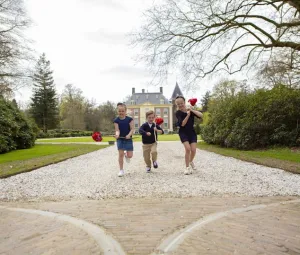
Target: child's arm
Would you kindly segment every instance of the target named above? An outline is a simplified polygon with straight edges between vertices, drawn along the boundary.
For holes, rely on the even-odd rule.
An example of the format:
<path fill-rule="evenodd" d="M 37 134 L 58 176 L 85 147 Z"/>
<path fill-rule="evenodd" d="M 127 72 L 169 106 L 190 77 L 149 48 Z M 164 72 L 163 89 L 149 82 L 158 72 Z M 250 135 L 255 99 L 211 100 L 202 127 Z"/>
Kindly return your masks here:
<path fill-rule="evenodd" d="M 158 125 L 156 125 L 156 127 L 154 129 L 157 133 L 164 134 L 164 132 L 162 128 Z"/>
<path fill-rule="evenodd" d="M 203 114 L 201 112 L 194 110 L 191 109 L 191 113 L 192 112 L 197 116 L 195 117 L 202 118 L 203 118 Z"/>
<path fill-rule="evenodd" d="M 178 113 L 180 112 L 176 113 L 176 116 L 178 120 L 179 125 L 183 127 L 185 126 L 190 116 L 190 113 L 192 112 L 188 111 L 187 114 L 187 115 L 182 121 L 182 117 L 180 113 Z"/>
<path fill-rule="evenodd" d="M 134 132 L 134 122 L 132 119 L 129 124 L 130 126 L 130 131 L 126 137 L 124 138 L 129 139 L 130 139 Z"/>
<path fill-rule="evenodd" d="M 139 133 L 142 135 L 146 135 L 146 131 L 144 130 L 145 124 L 141 124 L 143 125 L 139 128 Z"/>
<path fill-rule="evenodd" d="M 118 123 L 114 123 L 115 131 L 115 138 L 118 139 L 120 135 L 120 132 Z"/>

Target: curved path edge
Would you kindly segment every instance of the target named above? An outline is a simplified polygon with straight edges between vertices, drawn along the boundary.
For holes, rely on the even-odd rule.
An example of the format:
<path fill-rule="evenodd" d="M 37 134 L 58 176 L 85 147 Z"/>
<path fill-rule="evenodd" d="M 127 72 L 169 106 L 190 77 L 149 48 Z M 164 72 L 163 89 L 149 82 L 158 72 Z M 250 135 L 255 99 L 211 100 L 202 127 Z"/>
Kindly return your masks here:
<path fill-rule="evenodd" d="M 187 237 L 195 230 L 199 230 L 202 227 L 210 223 L 215 221 L 233 214 L 237 214 L 249 211 L 253 211 L 273 206 L 277 206 L 285 204 L 296 203 L 300 203 L 300 199 L 296 199 L 294 200 L 284 201 L 276 203 L 267 204 L 263 204 L 253 205 L 248 207 L 238 208 L 221 212 L 215 213 L 205 216 L 197 221 L 194 222 L 182 229 L 173 233 L 165 238 L 160 245 L 156 248 L 156 252 L 152 253 L 152 255 L 161 254 L 167 254 L 176 250 L 178 247 L 184 240 Z"/>
<path fill-rule="evenodd" d="M 83 220 L 79 219 L 66 215 L 45 211 L 39 210 L 19 208 L 13 208 L 2 206 L 0 206 L 0 209 L 4 209 L 12 211 L 27 213 L 34 214 L 47 217 L 52 219 L 61 221 L 69 223 L 78 228 L 79 228 L 87 233 L 95 240 L 102 250 L 103 254 L 108 255 L 117 255 L 115 254 L 121 255 L 126 254 L 121 246 L 114 238 L 107 234 L 105 230 L 96 225 Z"/>

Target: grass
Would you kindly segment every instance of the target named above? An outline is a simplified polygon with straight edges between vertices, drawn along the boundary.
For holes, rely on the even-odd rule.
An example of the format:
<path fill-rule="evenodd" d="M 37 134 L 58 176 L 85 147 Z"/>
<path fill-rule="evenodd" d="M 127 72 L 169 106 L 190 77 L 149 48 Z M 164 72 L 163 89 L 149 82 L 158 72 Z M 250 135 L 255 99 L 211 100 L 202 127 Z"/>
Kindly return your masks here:
<path fill-rule="evenodd" d="M 90 136 L 88 137 L 78 137 L 64 138 L 60 138 L 42 139 L 37 139 L 37 142 L 50 143 L 57 142 L 61 143 L 74 142 L 82 143 L 89 142 L 94 142 L 94 140 Z M 103 137 L 103 138 L 102 142 L 115 141 L 115 138 L 113 137 Z"/>
<path fill-rule="evenodd" d="M 211 145 L 201 142 L 197 144 L 198 148 L 213 152 L 226 156 L 232 157 L 243 160 L 271 167 L 279 168 L 287 171 L 295 173 L 300 174 L 300 149 L 280 148 L 271 148 L 263 150 L 244 151 L 228 148 L 223 148 L 215 145 Z"/>
<path fill-rule="evenodd" d="M 5 154 L 0 155 L 0 178 L 4 178 L 18 174 L 23 172 L 27 172 L 38 168 L 44 166 L 63 161 L 64 160 L 94 151 L 107 147 L 106 146 L 79 144 L 53 145 L 52 144 L 46 145 L 42 145 L 36 144 L 33 148 L 13 151 Z"/>
<path fill-rule="evenodd" d="M 38 139 L 37 142 L 49 143 L 58 142 L 62 143 L 73 142 L 83 143 L 86 142 L 94 142 L 92 138 L 90 137 L 80 137 L 76 138 L 62 138 L 44 139 Z M 158 141 L 178 141 L 180 140 L 178 134 L 166 134 L 162 135 L 159 135 Z M 113 137 L 103 137 L 103 142 L 114 141 L 115 141 L 115 138 Z M 142 139 L 141 135 L 134 135 L 133 137 L 133 141 L 141 141 Z M 198 135 L 198 139 L 201 139 L 200 135 L 199 137 Z"/>

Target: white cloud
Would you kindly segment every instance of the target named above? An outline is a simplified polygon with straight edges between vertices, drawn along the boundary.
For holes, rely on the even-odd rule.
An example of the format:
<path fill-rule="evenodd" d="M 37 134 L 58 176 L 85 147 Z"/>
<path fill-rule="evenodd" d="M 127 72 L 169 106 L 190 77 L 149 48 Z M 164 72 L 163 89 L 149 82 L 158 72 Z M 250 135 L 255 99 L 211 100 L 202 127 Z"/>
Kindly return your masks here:
<path fill-rule="evenodd" d="M 75 86 L 81 88 L 86 98 L 95 98 L 98 103 L 109 100 L 120 101 L 131 93 L 131 88 L 135 87 L 137 91 L 144 89 L 151 91 L 159 91 L 158 87 L 147 86 L 152 77 L 142 64 L 137 64 L 133 61 L 138 49 L 131 49 L 128 45 L 127 33 L 140 26 L 140 18 L 144 10 L 152 4 L 153 0 L 130 0 L 126 1 L 118 0 L 53 0 L 49 1 L 43 0 L 26 0 L 27 9 L 35 24 L 28 32 L 28 36 L 35 41 L 34 48 L 40 54 L 44 51 L 51 63 L 58 92 L 61 93 L 66 84 L 71 83 Z M 176 81 L 176 75 L 171 75 L 167 83 L 163 84 L 165 97 L 170 98 Z M 18 100 L 29 100 L 31 93 L 30 89 L 22 89 L 16 96 Z M 209 86 L 204 84 L 199 86 L 197 94 L 199 98 L 204 94 Z M 185 82 L 178 79 L 180 86 Z M 196 95 L 191 91 L 187 96 Z"/>

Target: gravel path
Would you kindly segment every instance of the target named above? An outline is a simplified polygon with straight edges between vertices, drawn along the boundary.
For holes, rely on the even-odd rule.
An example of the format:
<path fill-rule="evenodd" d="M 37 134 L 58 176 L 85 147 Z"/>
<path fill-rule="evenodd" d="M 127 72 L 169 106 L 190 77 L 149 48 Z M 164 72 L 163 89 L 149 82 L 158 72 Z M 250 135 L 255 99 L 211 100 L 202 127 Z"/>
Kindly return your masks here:
<path fill-rule="evenodd" d="M 186 176 L 182 174 L 184 165 L 183 148 L 180 142 L 159 142 L 158 146 L 159 156 L 159 168 L 147 175 L 142 158 L 142 147 L 140 142 L 136 142 L 134 156 L 130 164 L 125 164 L 126 175 L 122 178 L 117 177 L 118 170 L 116 145 L 53 165 L 41 168 L 31 172 L 22 174 L 5 179 L 0 179 L 0 200 L 46 200 L 95 199 L 127 197 L 185 197 L 207 195 L 224 195 L 228 194 L 258 196 L 289 195 L 300 195 L 300 175 L 292 174 L 279 169 L 270 168 L 222 156 L 209 152 L 198 150 L 195 162 L 199 169 L 192 175 Z"/>

